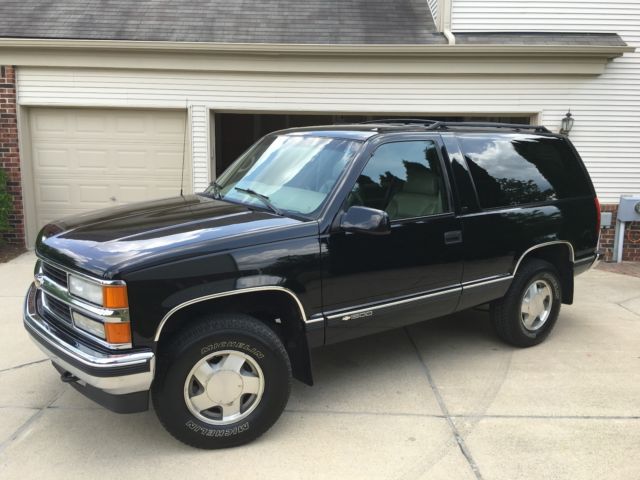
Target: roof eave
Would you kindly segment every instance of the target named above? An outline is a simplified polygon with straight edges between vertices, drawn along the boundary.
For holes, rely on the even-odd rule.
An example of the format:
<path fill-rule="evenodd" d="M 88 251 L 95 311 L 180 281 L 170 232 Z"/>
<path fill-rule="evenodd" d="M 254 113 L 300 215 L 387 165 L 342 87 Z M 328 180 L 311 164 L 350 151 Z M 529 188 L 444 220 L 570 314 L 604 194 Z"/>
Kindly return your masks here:
<path fill-rule="evenodd" d="M 378 56 L 392 55 L 415 56 L 466 56 L 470 55 L 509 56 L 515 55 L 538 56 L 582 56 L 614 58 L 636 50 L 628 45 L 610 46 L 587 45 L 509 44 L 382 44 L 298 44 L 266 43 L 228 43 L 104 40 L 13 38 L 0 38 L 0 49 L 68 49 L 73 50 L 159 52 L 194 52 L 250 54 L 290 54 L 347 56 L 354 55 L 365 55 Z"/>
<path fill-rule="evenodd" d="M 0 63 L 28 67 L 143 69 L 224 72 L 338 74 L 493 75 L 497 72 L 504 75 L 598 75 L 603 73 L 610 60 L 634 49 L 626 46 L 526 45 L 465 44 L 447 45 L 328 45 L 306 44 L 250 44 L 85 40 L 59 40 L 0 38 Z"/>

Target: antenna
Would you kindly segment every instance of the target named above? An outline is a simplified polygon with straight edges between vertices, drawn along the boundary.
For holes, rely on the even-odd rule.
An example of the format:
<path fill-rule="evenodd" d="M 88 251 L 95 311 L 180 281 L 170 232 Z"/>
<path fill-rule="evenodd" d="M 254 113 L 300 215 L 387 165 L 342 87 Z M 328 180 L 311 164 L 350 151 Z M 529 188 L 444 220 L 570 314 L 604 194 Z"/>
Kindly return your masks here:
<path fill-rule="evenodd" d="M 183 135 L 183 140 L 182 163 L 181 173 L 180 190 L 180 196 L 184 198 L 183 192 L 184 174 L 185 165 L 186 149 L 186 140 L 189 116 L 188 99 L 185 102 L 185 121 Z"/>

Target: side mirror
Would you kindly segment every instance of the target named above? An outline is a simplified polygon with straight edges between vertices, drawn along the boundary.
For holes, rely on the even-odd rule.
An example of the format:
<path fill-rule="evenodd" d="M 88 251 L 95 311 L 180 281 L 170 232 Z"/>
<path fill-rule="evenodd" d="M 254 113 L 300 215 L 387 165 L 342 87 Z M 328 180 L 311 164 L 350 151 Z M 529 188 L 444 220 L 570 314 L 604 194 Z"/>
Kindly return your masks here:
<path fill-rule="evenodd" d="M 391 232 L 389 216 L 386 212 L 379 210 L 361 206 L 351 206 L 343 215 L 339 226 L 345 231 L 377 235 L 385 235 Z"/>

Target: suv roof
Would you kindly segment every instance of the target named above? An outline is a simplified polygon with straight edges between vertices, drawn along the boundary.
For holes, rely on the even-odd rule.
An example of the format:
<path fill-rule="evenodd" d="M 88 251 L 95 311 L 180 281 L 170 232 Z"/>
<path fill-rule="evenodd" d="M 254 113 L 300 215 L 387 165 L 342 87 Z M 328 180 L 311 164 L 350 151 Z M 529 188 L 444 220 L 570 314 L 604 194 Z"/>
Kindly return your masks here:
<path fill-rule="evenodd" d="M 483 132 L 492 131 L 517 132 L 526 132 L 542 134 L 553 134 L 546 127 L 535 125 L 486 122 L 454 122 L 419 119 L 394 118 L 396 119 L 382 119 L 359 123 L 303 127 L 299 127 L 282 130 L 276 133 L 292 134 L 319 133 L 325 136 L 341 136 L 361 140 L 365 140 L 375 135 L 390 132 L 450 131 Z"/>

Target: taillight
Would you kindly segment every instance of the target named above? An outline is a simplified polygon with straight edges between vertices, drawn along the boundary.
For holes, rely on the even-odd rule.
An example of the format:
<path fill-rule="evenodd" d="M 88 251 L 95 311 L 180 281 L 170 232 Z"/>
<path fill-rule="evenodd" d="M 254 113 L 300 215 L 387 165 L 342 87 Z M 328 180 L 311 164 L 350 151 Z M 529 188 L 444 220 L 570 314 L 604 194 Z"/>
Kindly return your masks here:
<path fill-rule="evenodd" d="M 600 230 L 601 220 L 601 209 L 599 200 L 596 195 L 595 199 L 596 217 L 597 222 L 596 223 L 596 234 L 599 234 Z"/>

